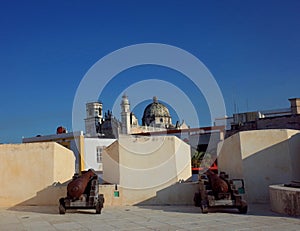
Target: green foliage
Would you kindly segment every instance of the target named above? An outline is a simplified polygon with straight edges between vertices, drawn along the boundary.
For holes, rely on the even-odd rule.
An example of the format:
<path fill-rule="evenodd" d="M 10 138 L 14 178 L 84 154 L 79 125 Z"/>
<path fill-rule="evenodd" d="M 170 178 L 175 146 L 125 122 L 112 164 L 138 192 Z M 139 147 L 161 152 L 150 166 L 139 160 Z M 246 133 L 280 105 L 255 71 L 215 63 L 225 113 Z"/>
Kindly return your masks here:
<path fill-rule="evenodd" d="M 213 164 L 212 155 L 209 153 L 201 151 L 195 151 L 191 159 L 191 161 L 192 167 L 197 168 L 201 166 L 201 167 L 205 167 L 208 168 Z"/>
<path fill-rule="evenodd" d="M 202 160 L 205 154 L 205 152 L 203 152 L 195 151 L 191 159 L 192 163 L 192 167 L 199 167 Z"/>

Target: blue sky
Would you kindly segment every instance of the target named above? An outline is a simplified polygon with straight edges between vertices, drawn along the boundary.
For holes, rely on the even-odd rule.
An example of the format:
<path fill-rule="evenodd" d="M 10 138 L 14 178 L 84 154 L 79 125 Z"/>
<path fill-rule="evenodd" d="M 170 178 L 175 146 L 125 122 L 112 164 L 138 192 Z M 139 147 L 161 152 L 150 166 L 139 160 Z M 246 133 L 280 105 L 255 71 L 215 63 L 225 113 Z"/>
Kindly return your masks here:
<path fill-rule="evenodd" d="M 22 136 L 27 137 L 55 133 L 57 126 L 62 125 L 72 131 L 72 108 L 74 96 L 81 80 L 94 63 L 109 53 L 126 46 L 141 43 L 160 43 L 172 45 L 188 51 L 202 61 L 214 76 L 223 94 L 228 115 L 233 114 L 235 102 L 239 111 L 284 108 L 289 106 L 288 98 L 300 96 L 300 1 L 283 1 L 270 0 L 266 1 L 47 1 L 0 1 L 0 60 L 1 92 L 0 143 L 10 143 L 21 142 Z M 105 109 L 111 109 L 118 95 L 131 84 L 151 76 L 167 81 L 171 81 L 186 93 L 195 103 L 202 127 L 210 125 L 209 114 L 205 100 L 180 74 L 162 67 L 141 66 L 121 73 L 105 89 L 101 94 L 101 100 L 104 104 Z M 134 109 L 139 118 L 147 101 Z M 191 125 L 195 121 L 185 121 Z M 173 102 L 166 102 L 171 106 Z"/>

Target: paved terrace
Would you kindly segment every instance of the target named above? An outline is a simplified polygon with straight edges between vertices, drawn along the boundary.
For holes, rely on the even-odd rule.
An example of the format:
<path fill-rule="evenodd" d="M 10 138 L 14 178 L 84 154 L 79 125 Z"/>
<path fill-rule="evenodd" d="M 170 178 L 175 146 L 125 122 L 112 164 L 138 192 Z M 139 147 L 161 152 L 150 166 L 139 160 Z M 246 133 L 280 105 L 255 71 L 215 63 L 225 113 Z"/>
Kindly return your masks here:
<path fill-rule="evenodd" d="M 226 230 L 230 231 L 237 230 L 270 230 L 274 231 L 293 230 L 300 230 L 300 219 L 276 214 L 270 211 L 267 205 L 251 205 L 247 215 L 238 214 L 235 210 L 224 210 L 220 211 L 212 210 L 207 214 L 202 214 L 199 208 L 191 206 L 141 206 L 107 207 L 103 208 L 102 213 L 96 215 L 94 210 L 84 210 L 74 211 L 68 210 L 65 215 L 59 215 L 57 207 L 32 206 L 7 208 L 0 208 L 0 230 L 36 230 L 40 231 L 51 230 L 110 230 L 134 230 L 199 230 L 203 231 L 208 230 L 215 230 L 213 231 Z"/>

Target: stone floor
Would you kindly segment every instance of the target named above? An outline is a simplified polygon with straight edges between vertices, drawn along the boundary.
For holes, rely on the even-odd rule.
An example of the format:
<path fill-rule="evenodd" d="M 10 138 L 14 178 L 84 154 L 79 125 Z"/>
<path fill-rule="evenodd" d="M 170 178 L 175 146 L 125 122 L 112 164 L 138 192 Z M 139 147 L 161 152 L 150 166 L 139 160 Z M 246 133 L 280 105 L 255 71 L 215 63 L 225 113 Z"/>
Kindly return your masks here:
<path fill-rule="evenodd" d="M 52 230 L 116 230 L 199 230 L 203 231 L 208 230 L 215 230 L 213 231 L 226 230 L 230 231 L 237 230 L 270 230 L 275 231 L 290 230 L 300 230 L 300 219 L 276 214 L 270 211 L 267 205 L 251 205 L 248 214 L 244 215 L 238 213 L 234 210 L 210 210 L 208 214 L 202 214 L 199 208 L 191 206 L 142 206 L 106 207 L 102 209 L 102 214 L 95 214 L 95 210 L 80 210 L 74 211 L 68 210 L 65 215 L 59 215 L 57 207 L 30 206 L 22 207 L 0 208 L 0 230 L 37 230 L 39 231 Z"/>

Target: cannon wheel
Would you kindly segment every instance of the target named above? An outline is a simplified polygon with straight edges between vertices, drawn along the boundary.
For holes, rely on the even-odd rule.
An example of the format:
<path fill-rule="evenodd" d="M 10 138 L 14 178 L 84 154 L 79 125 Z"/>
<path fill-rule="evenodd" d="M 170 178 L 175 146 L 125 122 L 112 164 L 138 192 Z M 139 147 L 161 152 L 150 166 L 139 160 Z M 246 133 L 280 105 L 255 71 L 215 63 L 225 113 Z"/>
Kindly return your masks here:
<path fill-rule="evenodd" d="M 246 214 L 248 209 L 248 207 L 246 206 L 242 206 L 238 208 L 239 212 L 242 214 Z"/>
<path fill-rule="evenodd" d="M 96 205 L 96 214 L 101 214 L 101 211 L 103 207 L 104 201 L 104 199 L 103 194 L 99 194 L 98 199 Z"/>
<path fill-rule="evenodd" d="M 206 200 L 202 200 L 201 203 L 201 209 L 203 214 L 207 214 L 208 212 L 208 204 Z"/>
<path fill-rule="evenodd" d="M 195 207 L 201 207 L 201 202 L 200 193 L 196 192 L 194 195 L 194 203 Z"/>
<path fill-rule="evenodd" d="M 66 210 L 64 206 L 61 204 L 59 206 L 59 214 L 65 214 Z"/>
<path fill-rule="evenodd" d="M 248 209 L 248 207 L 246 201 L 242 200 L 242 202 L 240 206 L 239 205 L 238 209 L 241 214 L 246 214 Z"/>
<path fill-rule="evenodd" d="M 59 214 L 65 214 L 66 211 L 64 198 L 60 198 L 59 201 Z"/>
<path fill-rule="evenodd" d="M 96 214 L 101 214 L 102 206 L 101 202 L 98 201 L 96 204 Z"/>

